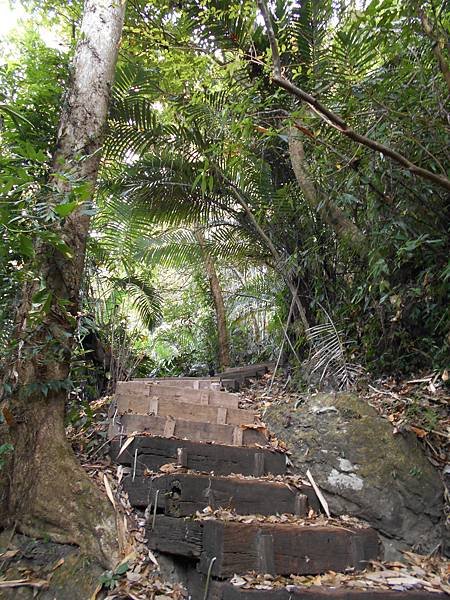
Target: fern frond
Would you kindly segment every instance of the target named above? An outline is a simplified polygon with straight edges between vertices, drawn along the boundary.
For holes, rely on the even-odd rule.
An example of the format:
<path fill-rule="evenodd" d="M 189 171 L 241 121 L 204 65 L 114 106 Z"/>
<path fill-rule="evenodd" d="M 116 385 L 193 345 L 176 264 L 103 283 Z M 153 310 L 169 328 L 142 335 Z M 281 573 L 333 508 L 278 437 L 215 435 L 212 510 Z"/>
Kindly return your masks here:
<path fill-rule="evenodd" d="M 311 353 L 308 362 L 308 370 L 311 377 L 316 373 L 319 377 L 319 386 L 326 379 L 336 382 L 339 389 L 347 389 L 351 388 L 362 374 L 362 370 L 361 366 L 349 362 L 347 358 L 347 349 L 349 342 L 343 339 L 344 334 L 343 330 L 338 330 L 327 311 L 322 307 L 328 322 L 310 328 L 306 330 L 306 335 L 311 347 Z"/>

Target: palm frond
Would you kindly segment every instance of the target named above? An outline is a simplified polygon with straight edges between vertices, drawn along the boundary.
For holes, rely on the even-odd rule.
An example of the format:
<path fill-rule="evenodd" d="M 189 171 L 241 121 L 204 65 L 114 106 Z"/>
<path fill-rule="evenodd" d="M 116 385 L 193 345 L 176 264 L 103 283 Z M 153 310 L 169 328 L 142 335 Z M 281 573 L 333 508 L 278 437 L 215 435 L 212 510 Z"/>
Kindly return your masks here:
<path fill-rule="evenodd" d="M 145 281 L 141 277 L 131 276 L 120 278 L 113 278 L 112 283 L 119 288 L 125 290 L 129 299 L 132 308 L 136 311 L 145 327 L 151 330 L 159 323 L 162 317 L 161 305 L 162 301 L 161 297 L 154 287 L 149 283 Z"/>
<path fill-rule="evenodd" d="M 336 383 L 339 389 L 350 389 L 361 375 L 363 370 L 361 366 L 350 362 L 347 357 L 349 342 L 344 340 L 344 331 L 337 328 L 327 311 L 322 307 L 327 319 L 326 323 L 314 326 L 306 330 L 306 335 L 311 347 L 311 351 L 307 367 L 310 377 L 316 376 L 320 385 L 326 380 Z"/>

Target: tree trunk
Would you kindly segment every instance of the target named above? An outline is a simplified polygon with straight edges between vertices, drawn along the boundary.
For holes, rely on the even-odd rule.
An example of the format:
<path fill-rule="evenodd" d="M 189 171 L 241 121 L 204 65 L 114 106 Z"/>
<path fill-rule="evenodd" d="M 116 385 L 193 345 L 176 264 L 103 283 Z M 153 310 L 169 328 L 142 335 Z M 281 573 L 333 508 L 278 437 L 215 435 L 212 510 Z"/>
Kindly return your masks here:
<path fill-rule="evenodd" d="M 302 191 L 305 198 L 312 210 L 316 211 L 320 216 L 323 222 L 331 227 L 338 239 L 348 244 L 359 254 L 365 254 L 364 247 L 364 236 L 356 225 L 330 200 L 319 197 L 316 187 L 313 183 L 305 157 L 304 147 L 298 131 L 292 127 L 289 132 L 289 149 L 292 166 L 299 186 Z"/>
<path fill-rule="evenodd" d="M 64 410 L 68 384 L 70 358 L 79 307 L 79 297 L 90 218 L 84 202 L 54 226 L 53 235 L 66 244 L 65 249 L 44 242 L 36 247 L 37 278 L 26 284 L 17 317 L 18 354 L 13 370 L 14 391 L 4 412 L 8 413 L 9 436 L 14 446 L 13 456 L 8 469 L 9 486 L 6 501 L 8 520 L 21 532 L 36 537 L 48 536 L 55 541 L 79 545 L 83 551 L 94 555 L 104 564 L 112 564 L 117 556 L 115 515 L 110 504 L 78 464 L 64 433 Z M 53 191 L 52 203 L 57 207 L 79 184 L 85 184 L 91 194 L 96 180 L 125 9 L 125 1 L 86 0 L 80 36 L 72 67 L 72 75 L 62 111 L 50 185 Z M 36 305 L 40 306 L 40 311 L 36 316 Z"/>
<path fill-rule="evenodd" d="M 222 291 L 215 267 L 213 261 L 207 251 L 206 246 L 206 240 L 201 230 L 196 230 L 195 235 L 200 247 L 204 261 L 205 267 L 209 282 L 212 296 L 215 308 L 218 332 L 218 342 L 219 348 L 218 357 L 220 369 L 223 370 L 230 365 L 230 347 L 225 308 Z"/>

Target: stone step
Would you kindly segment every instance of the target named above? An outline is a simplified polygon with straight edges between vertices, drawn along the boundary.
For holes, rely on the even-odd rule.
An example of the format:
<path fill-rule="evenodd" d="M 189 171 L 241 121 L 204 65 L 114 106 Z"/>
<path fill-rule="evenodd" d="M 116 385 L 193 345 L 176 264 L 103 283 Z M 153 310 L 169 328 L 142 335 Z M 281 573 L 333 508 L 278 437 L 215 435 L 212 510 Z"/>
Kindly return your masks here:
<path fill-rule="evenodd" d="M 179 439 L 149 436 L 137 436 L 118 458 L 119 451 L 126 438 L 112 442 L 110 450 L 112 459 L 123 465 L 131 465 L 135 470 L 136 476 L 143 475 L 145 471 L 158 471 L 162 465 L 170 463 L 201 472 L 212 473 L 219 475 L 241 474 L 258 477 L 269 474 L 276 475 L 284 474 L 286 470 L 286 458 L 283 453 L 264 448 L 235 446 L 218 444 L 211 444 Z"/>
<path fill-rule="evenodd" d="M 126 399 L 153 398 L 174 400 L 200 405 L 206 405 L 223 407 L 233 409 L 239 408 L 239 396 L 231 393 L 212 389 L 203 389 L 197 390 L 190 387 L 177 385 L 166 385 L 162 383 L 135 381 L 118 382 L 116 390 L 115 398 L 124 400 Z"/>
<path fill-rule="evenodd" d="M 407 590 L 403 591 L 378 589 L 354 589 L 347 587 L 309 586 L 290 586 L 284 588 L 269 590 L 245 589 L 233 585 L 226 581 L 210 580 L 208 584 L 208 600 L 443 600 L 449 597 L 443 593 L 420 590 Z M 189 573 L 187 585 L 189 597 L 193 600 L 204 598 L 207 577 L 192 569 Z"/>
<path fill-rule="evenodd" d="M 179 517 L 193 515 L 209 506 L 214 510 L 219 508 L 230 509 L 241 515 L 258 514 L 264 515 L 279 514 L 293 514 L 301 516 L 307 515 L 310 507 L 319 512 L 319 506 L 315 493 L 310 486 L 292 486 L 281 482 L 229 476 L 216 476 L 194 473 L 175 473 L 152 477 L 138 476 L 133 479 L 131 475 L 124 479 L 123 485 L 132 506 L 142 508 L 154 503 L 157 498 L 159 508 L 168 516 Z"/>
<path fill-rule="evenodd" d="M 184 439 L 200 442 L 210 442 L 229 445 L 242 446 L 265 445 L 268 441 L 265 428 L 256 428 L 206 422 L 191 421 L 169 417 L 129 414 L 115 415 L 110 422 L 108 433 L 110 440 L 122 438 L 137 433 L 148 433 L 155 436 Z"/>
<path fill-rule="evenodd" d="M 372 528 L 360 528 L 288 523 L 260 523 L 256 521 L 249 523 L 213 519 L 207 520 L 195 520 L 169 517 L 164 515 L 156 515 L 153 528 L 153 518 L 147 524 L 147 537 L 149 548 L 168 554 L 198 559 L 197 571 L 207 574 L 210 570 L 212 576 L 222 578 L 253 571 L 275 575 L 305 574 L 318 574 L 329 570 L 342 572 L 349 568 L 359 570 L 365 568 L 367 561 L 378 558 L 379 550 L 379 538 Z"/>

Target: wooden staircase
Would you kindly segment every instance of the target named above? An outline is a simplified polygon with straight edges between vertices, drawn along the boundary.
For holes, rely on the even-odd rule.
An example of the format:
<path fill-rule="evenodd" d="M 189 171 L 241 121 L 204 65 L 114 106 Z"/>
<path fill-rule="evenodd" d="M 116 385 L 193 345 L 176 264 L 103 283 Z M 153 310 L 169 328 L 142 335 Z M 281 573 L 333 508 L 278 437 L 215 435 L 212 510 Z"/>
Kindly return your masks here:
<path fill-rule="evenodd" d="M 405 592 L 296 586 L 276 590 L 244 589 L 230 583 L 230 578 L 252 571 L 278 576 L 319 574 L 328 571 L 360 570 L 379 555 L 379 539 L 374 530 L 361 524 L 326 520 L 319 516 L 320 506 L 313 489 L 287 476 L 285 455 L 270 446 L 266 431 L 254 411 L 239 408 L 239 397 L 223 388 L 236 390 L 250 378 L 262 375 L 272 365 L 255 365 L 231 370 L 215 378 L 187 378 L 143 379 L 119 383 L 110 411 L 111 457 L 129 469 L 122 482 L 132 506 L 147 510 L 147 535 L 149 548 L 182 561 L 187 570 L 188 596 L 193 600 L 425 600 L 442 596 L 427 592 Z"/>

